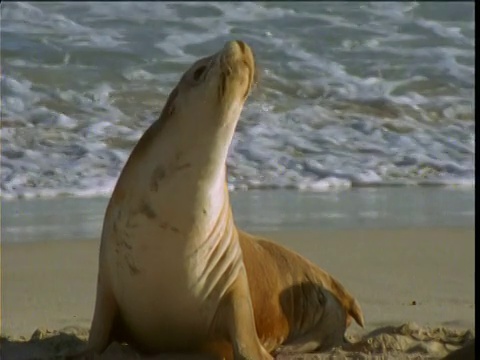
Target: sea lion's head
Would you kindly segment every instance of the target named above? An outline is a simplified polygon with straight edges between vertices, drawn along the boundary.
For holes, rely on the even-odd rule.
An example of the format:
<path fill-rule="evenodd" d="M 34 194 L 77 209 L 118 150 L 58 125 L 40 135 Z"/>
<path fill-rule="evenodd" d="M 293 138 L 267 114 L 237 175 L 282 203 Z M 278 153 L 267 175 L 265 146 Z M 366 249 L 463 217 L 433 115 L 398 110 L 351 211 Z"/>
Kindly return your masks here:
<path fill-rule="evenodd" d="M 213 101 L 216 97 L 217 102 L 223 106 L 229 107 L 241 104 L 245 101 L 252 87 L 255 76 L 255 63 L 252 51 L 248 45 L 242 41 L 239 40 L 227 42 L 221 51 L 214 55 L 200 60 L 195 63 L 183 77 L 191 79 L 196 83 L 203 81 L 211 91 L 209 100 Z M 194 95 L 201 97 L 200 93 Z M 190 91 L 195 92 L 194 87 Z"/>
<path fill-rule="evenodd" d="M 255 62 L 253 52 L 245 42 L 238 40 L 226 42 L 222 50 L 210 56 L 197 60 L 183 75 L 177 86 L 172 92 L 165 106 L 163 115 L 183 116 L 192 111 L 203 122 L 201 126 L 235 124 L 238 120 L 243 105 L 251 90 L 255 80 Z"/>
<path fill-rule="evenodd" d="M 148 173 L 162 174 L 161 178 L 171 178 L 181 176 L 195 181 L 196 175 L 209 178 L 225 179 L 224 168 L 229 147 L 242 109 L 255 81 L 255 60 L 252 50 L 245 42 L 237 40 L 227 42 L 220 51 L 210 56 L 197 60 L 183 75 L 168 97 L 159 119 L 150 126 L 136 145 L 123 172 L 133 174 L 125 177 L 137 182 Z"/>
<path fill-rule="evenodd" d="M 155 149 L 157 144 L 161 143 L 171 150 L 177 147 L 184 149 L 204 147 L 209 143 L 218 149 L 213 151 L 225 156 L 245 101 L 249 94 L 255 81 L 255 61 L 253 53 L 249 46 L 241 40 L 228 41 L 220 51 L 210 56 L 198 60 L 185 72 L 176 86 L 170 94 L 165 104 L 159 119 L 147 130 L 132 154 L 133 158 L 146 153 L 158 153 L 159 149 Z"/>

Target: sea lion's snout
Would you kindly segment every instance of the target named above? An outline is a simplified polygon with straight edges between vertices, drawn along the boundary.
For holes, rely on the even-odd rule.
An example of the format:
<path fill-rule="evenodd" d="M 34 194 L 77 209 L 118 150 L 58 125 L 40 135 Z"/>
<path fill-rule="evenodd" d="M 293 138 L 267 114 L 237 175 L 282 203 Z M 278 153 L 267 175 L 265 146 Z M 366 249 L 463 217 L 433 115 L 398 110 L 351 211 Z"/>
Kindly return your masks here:
<path fill-rule="evenodd" d="M 229 82 L 235 81 L 242 89 L 242 93 L 246 99 L 254 82 L 255 74 L 255 62 L 253 53 L 250 47 L 244 42 L 240 40 L 234 40 L 226 43 L 220 54 L 220 65 L 222 74 L 224 78 L 228 78 Z M 223 84 L 222 85 L 223 93 L 225 90 Z"/>
<path fill-rule="evenodd" d="M 238 60 L 242 58 L 244 56 L 248 56 L 252 57 L 252 52 L 249 46 L 244 42 L 240 40 L 234 40 L 226 43 L 223 50 L 223 56 L 227 58 L 238 59 Z"/>

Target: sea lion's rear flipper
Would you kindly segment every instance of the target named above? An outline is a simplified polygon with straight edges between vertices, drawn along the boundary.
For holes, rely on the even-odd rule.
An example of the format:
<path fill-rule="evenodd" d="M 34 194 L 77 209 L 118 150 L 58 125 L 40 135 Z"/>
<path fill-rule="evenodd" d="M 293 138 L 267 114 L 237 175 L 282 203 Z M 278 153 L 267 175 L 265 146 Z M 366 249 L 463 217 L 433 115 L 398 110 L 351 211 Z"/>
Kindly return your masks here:
<path fill-rule="evenodd" d="M 276 349 L 275 354 L 296 354 L 326 351 L 334 347 L 343 345 L 346 326 L 346 311 L 335 295 L 329 291 L 321 287 L 316 286 L 317 301 L 313 296 L 308 296 L 308 292 L 304 291 L 303 306 L 297 306 L 303 302 L 295 304 L 298 309 L 295 313 L 295 317 L 292 322 L 291 329 L 295 335 L 290 338 L 280 347 Z M 313 320 L 313 323 L 307 319 Z M 298 298 L 301 294 L 296 296 Z"/>
<path fill-rule="evenodd" d="M 358 302 L 342 284 L 332 276 L 326 273 L 323 273 L 328 275 L 329 281 L 329 285 L 328 287 L 330 291 L 338 300 L 346 312 L 346 327 L 349 327 L 353 318 L 359 326 L 364 327 L 364 318 L 363 313 L 360 306 Z M 317 268 L 317 274 L 324 271 Z M 321 283 L 321 279 L 319 276 L 320 281 Z"/>
<path fill-rule="evenodd" d="M 363 313 L 358 302 L 353 296 L 347 309 L 347 315 L 355 320 L 357 324 L 363 328 L 364 328 L 364 318 Z M 347 328 L 351 322 L 350 318 L 347 323 Z"/>
<path fill-rule="evenodd" d="M 280 346 L 274 352 L 275 356 L 282 354 L 292 354 L 309 353 L 313 352 L 318 349 L 321 345 L 318 340 L 318 335 L 314 332 L 310 332 L 298 338 Z"/>

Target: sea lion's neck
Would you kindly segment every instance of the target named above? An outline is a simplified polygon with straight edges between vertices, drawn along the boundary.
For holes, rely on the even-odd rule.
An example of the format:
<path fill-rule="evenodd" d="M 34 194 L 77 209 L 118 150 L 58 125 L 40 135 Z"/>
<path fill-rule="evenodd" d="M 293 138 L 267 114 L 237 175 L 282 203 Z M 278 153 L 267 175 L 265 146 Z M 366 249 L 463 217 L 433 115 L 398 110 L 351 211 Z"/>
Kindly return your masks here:
<path fill-rule="evenodd" d="M 157 214 L 158 218 L 150 220 L 170 223 L 184 234 L 191 234 L 195 237 L 200 237 L 208 233 L 221 213 L 224 203 L 228 201 L 228 191 L 225 186 L 226 176 L 226 161 L 228 150 L 234 131 L 234 124 L 210 126 L 198 118 L 199 124 L 188 124 L 174 123 L 177 119 L 170 119 L 160 132 L 154 133 L 159 124 L 153 124 L 147 131 L 134 150 L 120 178 L 118 186 L 131 194 L 132 201 L 147 202 L 153 213 Z"/>

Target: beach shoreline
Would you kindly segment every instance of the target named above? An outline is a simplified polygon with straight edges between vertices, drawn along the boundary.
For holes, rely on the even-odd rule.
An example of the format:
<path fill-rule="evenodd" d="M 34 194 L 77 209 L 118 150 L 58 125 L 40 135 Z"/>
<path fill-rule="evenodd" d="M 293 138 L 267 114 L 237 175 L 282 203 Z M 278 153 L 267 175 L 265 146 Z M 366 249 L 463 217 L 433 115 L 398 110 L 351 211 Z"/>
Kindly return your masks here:
<path fill-rule="evenodd" d="M 242 228 L 255 233 L 267 232 L 334 230 L 418 228 L 452 228 L 473 227 L 475 223 L 475 189 L 465 188 L 431 187 L 381 187 L 377 188 L 361 188 L 338 191 L 315 192 L 287 190 L 255 190 L 230 192 L 230 199 L 236 224 Z M 98 239 L 100 233 L 105 211 L 109 197 L 80 198 L 70 197 L 27 199 L 2 201 L 2 243 L 19 243 L 49 240 L 68 241 L 80 241 L 84 239 Z"/>
<path fill-rule="evenodd" d="M 267 237 L 302 254 L 339 279 L 358 300 L 364 312 L 366 323 L 365 330 L 353 324 L 346 334 L 357 342 L 372 332 L 388 328 L 392 331 L 429 333 L 429 327 L 438 338 L 438 329 L 444 329 L 444 336 L 452 338 L 452 331 L 463 339 L 474 336 L 475 319 L 474 288 L 474 227 L 453 228 L 383 229 L 290 231 L 261 233 Z M 81 241 L 47 241 L 18 244 L 2 244 L 2 335 L 15 339 L 28 340 L 37 329 L 47 337 L 49 331 L 68 328 L 77 329 L 86 336 L 93 312 L 98 261 L 99 240 Z M 425 347 L 426 354 L 434 358 L 439 354 L 444 355 L 459 347 L 452 344 L 450 350 Z M 412 335 L 411 346 L 419 340 Z"/>

